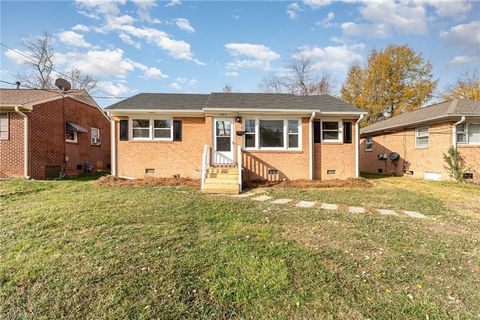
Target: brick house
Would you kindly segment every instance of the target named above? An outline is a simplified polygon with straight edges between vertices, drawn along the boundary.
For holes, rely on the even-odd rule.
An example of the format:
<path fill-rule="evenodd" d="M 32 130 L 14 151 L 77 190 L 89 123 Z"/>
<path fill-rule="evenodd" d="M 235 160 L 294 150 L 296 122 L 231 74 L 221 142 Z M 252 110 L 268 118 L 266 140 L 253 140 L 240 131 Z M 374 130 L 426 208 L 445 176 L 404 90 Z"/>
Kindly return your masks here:
<path fill-rule="evenodd" d="M 379 122 L 361 129 L 360 168 L 361 172 L 401 175 L 405 175 L 434 180 L 450 180 L 449 173 L 445 168 L 443 156 L 451 146 L 456 147 L 469 170 L 467 177 L 471 177 L 475 180 L 480 180 L 480 102 L 468 100 L 455 99 L 432 105 Z M 392 153 L 398 154 L 397 159 Z"/>
<path fill-rule="evenodd" d="M 57 90 L 13 89 L 0 89 L 0 178 L 21 177 L 41 179 L 58 177 L 62 171 L 71 176 L 91 171 L 108 170 L 110 163 L 110 121 L 108 117 L 88 94 L 85 90 L 72 90 L 64 94 Z"/>
<path fill-rule="evenodd" d="M 366 113 L 332 96 L 309 96 L 303 97 L 286 94 L 229 93 L 193 94 L 166 94 L 142 93 L 112 105 L 106 109 L 114 122 L 112 130 L 114 144 L 112 148 L 112 173 L 119 176 L 137 178 L 149 176 L 160 177 L 171 177 L 175 176 L 201 179 L 203 190 L 207 192 L 238 192 L 243 180 L 324 179 L 358 177 L 358 133 L 358 121 Z"/>

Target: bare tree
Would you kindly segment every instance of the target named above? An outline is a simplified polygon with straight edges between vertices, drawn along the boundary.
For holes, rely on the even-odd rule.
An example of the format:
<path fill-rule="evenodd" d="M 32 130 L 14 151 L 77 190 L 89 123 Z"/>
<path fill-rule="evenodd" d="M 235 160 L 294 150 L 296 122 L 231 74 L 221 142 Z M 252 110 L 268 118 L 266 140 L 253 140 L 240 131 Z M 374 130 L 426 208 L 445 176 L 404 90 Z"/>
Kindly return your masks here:
<path fill-rule="evenodd" d="M 273 73 L 264 78 L 259 85 L 260 89 L 264 92 L 271 93 L 289 93 L 297 95 L 315 95 L 332 94 L 333 90 L 333 84 L 329 74 L 319 74 L 315 72 L 312 61 L 308 57 L 303 54 L 297 54 L 292 57 L 286 67 L 285 75 L 281 76 L 277 74 Z"/>
<path fill-rule="evenodd" d="M 34 39 L 24 39 L 22 44 L 25 50 L 25 55 L 28 56 L 24 63 L 26 67 L 22 74 L 19 75 L 20 81 L 29 87 L 41 89 L 49 89 L 56 88 L 54 84 L 57 73 L 54 69 L 54 50 L 52 46 L 52 37 L 46 32 L 41 36 Z M 98 85 L 98 80 L 95 80 L 92 74 L 85 73 L 77 69 L 72 69 L 61 76 L 65 78 L 72 83 L 72 88 L 77 89 L 84 89 L 88 91 L 93 89 Z"/>
<path fill-rule="evenodd" d="M 19 77 L 21 81 L 30 87 L 42 89 L 49 89 L 53 87 L 52 82 L 53 84 L 53 60 L 54 52 L 51 43 L 51 38 L 48 33 L 44 33 L 42 36 L 35 39 L 24 39 L 23 43 L 26 53 L 25 53 L 29 58 L 24 61 L 27 68 Z"/>
<path fill-rule="evenodd" d="M 85 89 L 86 91 L 90 91 L 97 87 L 98 81 L 99 80 L 94 79 L 93 75 L 89 73 L 85 73 L 81 71 L 78 69 L 74 68 L 65 73 L 66 78 L 71 82 L 72 86 L 72 88 L 77 89 Z"/>
<path fill-rule="evenodd" d="M 230 83 L 226 83 L 223 88 L 222 91 L 225 93 L 231 93 L 233 91 L 233 87 Z"/>

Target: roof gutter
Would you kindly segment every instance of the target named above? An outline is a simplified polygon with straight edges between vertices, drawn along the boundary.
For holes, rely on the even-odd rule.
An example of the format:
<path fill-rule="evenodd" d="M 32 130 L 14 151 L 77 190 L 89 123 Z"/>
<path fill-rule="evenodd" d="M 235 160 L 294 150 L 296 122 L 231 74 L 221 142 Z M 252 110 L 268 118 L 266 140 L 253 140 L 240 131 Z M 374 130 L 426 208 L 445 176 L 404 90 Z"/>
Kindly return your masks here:
<path fill-rule="evenodd" d="M 20 107 L 16 105 L 15 109 L 15 113 L 16 112 L 22 116 L 23 116 L 24 120 L 24 169 L 24 173 L 23 175 L 25 179 L 29 179 L 29 157 L 29 152 L 28 154 L 29 148 L 29 139 L 28 134 L 29 136 L 28 125 L 28 117 L 24 112 L 20 111 Z"/>
<path fill-rule="evenodd" d="M 315 117 L 316 113 L 317 112 L 312 112 L 311 116 L 309 120 L 309 179 L 312 180 L 313 180 L 313 163 L 314 159 L 313 150 L 313 121 Z"/>
<path fill-rule="evenodd" d="M 359 143 L 360 139 L 359 134 L 359 125 L 360 121 L 362 121 L 364 117 L 364 114 L 361 114 L 359 118 L 355 123 L 355 177 L 358 178 L 359 178 L 360 173 L 359 168 Z"/>
<path fill-rule="evenodd" d="M 465 122 L 466 118 L 465 116 L 462 116 L 461 120 L 453 124 L 452 131 L 452 144 L 455 150 L 456 148 L 457 150 L 457 125 L 461 124 Z"/>

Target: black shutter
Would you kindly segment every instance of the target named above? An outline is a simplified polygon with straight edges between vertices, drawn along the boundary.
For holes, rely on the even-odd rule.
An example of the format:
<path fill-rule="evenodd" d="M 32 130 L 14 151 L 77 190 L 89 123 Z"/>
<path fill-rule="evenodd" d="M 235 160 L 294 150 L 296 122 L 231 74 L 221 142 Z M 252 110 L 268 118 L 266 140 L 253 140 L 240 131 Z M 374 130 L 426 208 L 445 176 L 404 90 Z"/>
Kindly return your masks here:
<path fill-rule="evenodd" d="M 319 121 L 314 121 L 314 143 L 321 143 L 321 122 Z"/>
<path fill-rule="evenodd" d="M 182 139 L 182 122 L 179 120 L 174 120 L 173 123 L 173 141 L 181 141 Z"/>
<path fill-rule="evenodd" d="M 352 144 L 352 123 L 350 122 L 343 122 L 343 136 L 344 143 Z"/>
<path fill-rule="evenodd" d="M 120 140 L 123 141 L 128 141 L 128 120 L 120 120 Z"/>

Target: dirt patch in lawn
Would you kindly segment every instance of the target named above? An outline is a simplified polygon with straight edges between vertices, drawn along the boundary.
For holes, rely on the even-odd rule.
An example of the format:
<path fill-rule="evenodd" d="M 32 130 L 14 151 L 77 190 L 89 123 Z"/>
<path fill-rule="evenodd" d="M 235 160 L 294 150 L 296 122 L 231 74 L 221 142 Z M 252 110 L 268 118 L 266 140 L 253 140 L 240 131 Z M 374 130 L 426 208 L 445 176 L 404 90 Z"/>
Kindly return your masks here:
<path fill-rule="evenodd" d="M 155 178 L 133 179 L 129 179 L 121 178 L 110 176 L 102 177 L 94 182 L 94 187 L 101 187 L 124 186 L 183 186 L 200 187 L 200 180 L 183 178 Z"/>
<path fill-rule="evenodd" d="M 343 180 L 338 179 L 326 180 L 302 180 L 274 181 L 256 180 L 248 181 L 244 182 L 244 186 L 247 188 L 270 187 L 279 188 L 335 188 L 339 187 L 352 188 L 368 188 L 373 186 L 373 184 L 367 180 L 363 178 L 351 178 Z"/>

